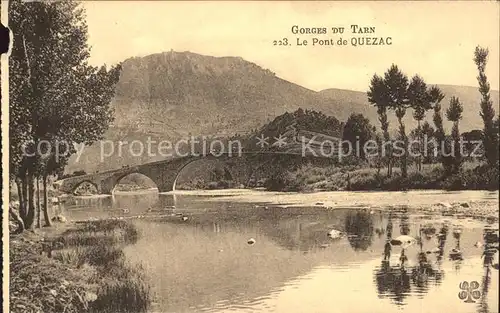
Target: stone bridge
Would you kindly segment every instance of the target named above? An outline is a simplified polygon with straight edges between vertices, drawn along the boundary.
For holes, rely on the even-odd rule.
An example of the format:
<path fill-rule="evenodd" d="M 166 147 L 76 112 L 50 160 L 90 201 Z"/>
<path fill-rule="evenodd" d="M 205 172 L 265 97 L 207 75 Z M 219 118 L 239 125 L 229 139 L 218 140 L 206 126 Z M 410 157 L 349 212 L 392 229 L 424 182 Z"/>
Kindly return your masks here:
<path fill-rule="evenodd" d="M 177 178 L 184 167 L 193 162 L 201 160 L 216 160 L 221 162 L 230 175 L 235 185 L 246 185 L 256 172 L 263 172 L 267 174 L 271 174 L 280 169 L 299 165 L 305 162 L 319 161 L 323 164 L 332 162 L 333 158 L 329 158 L 314 156 L 304 156 L 300 153 L 292 152 L 261 152 L 244 152 L 240 154 L 225 153 L 220 155 L 191 155 L 138 165 L 123 167 L 119 169 L 103 172 L 71 177 L 59 180 L 54 183 L 55 188 L 61 192 L 70 194 L 74 192 L 82 183 L 87 182 L 95 186 L 99 194 L 112 194 L 114 189 L 121 179 L 128 175 L 135 173 L 139 173 L 148 177 L 155 183 L 160 193 L 174 190 Z"/>

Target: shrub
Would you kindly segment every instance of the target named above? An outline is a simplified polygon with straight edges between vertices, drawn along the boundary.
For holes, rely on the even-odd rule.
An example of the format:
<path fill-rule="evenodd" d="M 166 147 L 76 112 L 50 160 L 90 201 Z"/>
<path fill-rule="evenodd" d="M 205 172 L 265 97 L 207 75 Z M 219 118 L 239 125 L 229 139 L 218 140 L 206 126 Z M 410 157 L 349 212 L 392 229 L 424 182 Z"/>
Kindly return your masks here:
<path fill-rule="evenodd" d="M 266 180 L 264 187 L 268 190 L 273 191 L 297 191 L 302 190 L 306 186 L 300 182 L 299 179 L 294 178 L 292 173 L 288 172 L 278 172 L 273 174 L 270 178 Z"/>
<path fill-rule="evenodd" d="M 442 184 L 442 188 L 449 190 L 460 190 L 464 189 L 485 190 L 498 190 L 499 186 L 499 182 L 498 175 L 499 173 L 498 168 L 492 168 L 487 165 L 482 165 L 472 169 L 461 170 L 459 173 L 450 176 L 445 179 Z"/>

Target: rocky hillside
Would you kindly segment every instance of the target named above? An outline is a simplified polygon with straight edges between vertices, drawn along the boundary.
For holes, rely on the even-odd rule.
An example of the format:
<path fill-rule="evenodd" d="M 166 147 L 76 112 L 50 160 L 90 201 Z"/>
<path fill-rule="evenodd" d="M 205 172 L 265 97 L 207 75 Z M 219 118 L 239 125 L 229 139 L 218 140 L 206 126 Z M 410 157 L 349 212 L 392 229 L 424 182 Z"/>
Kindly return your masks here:
<path fill-rule="evenodd" d="M 286 81 L 276 76 L 270 71 L 262 68 L 255 64 L 236 57 L 226 57 L 218 58 L 186 52 L 168 52 L 145 57 L 128 59 L 123 64 L 123 71 L 117 89 L 117 94 L 113 103 L 116 114 L 115 127 L 135 127 L 149 133 L 160 133 L 164 136 L 195 135 L 230 135 L 247 131 L 259 127 L 265 122 L 288 111 L 293 111 L 300 107 L 333 112 L 336 104 L 334 99 L 326 99 L 318 93 Z"/>

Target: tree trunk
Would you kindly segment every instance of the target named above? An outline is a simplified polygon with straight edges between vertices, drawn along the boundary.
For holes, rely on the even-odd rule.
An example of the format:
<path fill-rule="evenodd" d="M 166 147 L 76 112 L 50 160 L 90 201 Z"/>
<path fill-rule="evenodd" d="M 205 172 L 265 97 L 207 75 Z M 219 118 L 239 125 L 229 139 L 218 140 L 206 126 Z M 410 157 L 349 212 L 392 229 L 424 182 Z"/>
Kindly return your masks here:
<path fill-rule="evenodd" d="M 29 170 L 27 179 L 28 195 L 28 209 L 25 221 L 24 221 L 26 230 L 27 229 L 33 229 L 34 224 L 35 210 L 35 196 L 34 179 L 32 171 L 30 171 Z"/>
<path fill-rule="evenodd" d="M 417 120 L 417 134 L 419 142 L 418 143 L 418 152 L 419 152 L 417 160 L 417 168 L 419 172 L 422 170 L 422 149 L 423 135 L 421 131 L 421 121 L 419 120 Z"/>
<path fill-rule="evenodd" d="M 384 140 L 385 142 L 382 144 L 384 148 L 387 144 L 389 144 L 389 148 L 387 152 L 387 161 L 388 159 L 387 165 L 388 167 L 387 176 L 390 177 L 392 176 L 392 144 L 390 141 L 390 135 L 388 131 L 389 123 L 387 117 L 387 111 L 383 108 L 378 108 L 378 110 L 379 120 L 381 124 L 381 128 L 383 132 Z M 386 157 L 383 154 L 382 157 Z"/>
<path fill-rule="evenodd" d="M 392 172 L 393 160 L 392 147 L 392 143 L 391 141 L 388 147 L 389 147 L 387 151 L 387 175 L 388 177 L 392 177 Z"/>
<path fill-rule="evenodd" d="M 16 233 L 19 233 L 23 232 L 25 228 L 24 223 L 22 219 L 15 210 L 13 206 L 10 203 L 9 205 L 9 212 L 10 218 L 11 218 L 17 223 L 18 227 L 16 231 Z"/>
<path fill-rule="evenodd" d="M 38 176 L 36 179 L 36 189 L 37 193 L 36 210 L 37 211 L 36 218 L 36 226 L 37 228 L 41 228 L 41 215 L 40 188 L 40 180 Z"/>
<path fill-rule="evenodd" d="M 21 183 L 20 202 L 20 216 L 24 222 L 28 214 L 28 194 L 27 190 L 28 190 L 27 186 L 28 186 L 27 182 L 26 173 L 23 173 L 21 178 L 20 185 Z"/>
<path fill-rule="evenodd" d="M 44 175 L 43 178 L 43 194 L 44 192 L 43 199 L 43 203 L 44 223 L 44 227 L 48 227 L 51 226 L 51 221 L 48 212 L 48 198 L 47 179 L 47 175 Z"/>
<path fill-rule="evenodd" d="M 389 177 L 392 177 L 392 168 L 393 164 L 392 155 L 389 155 L 388 164 L 388 172 L 387 176 Z"/>
<path fill-rule="evenodd" d="M 22 209 L 23 211 L 22 207 L 24 200 L 22 185 L 21 179 L 17 178 L 16 177 L 15 182 L 17 188 L 19 200 L 19 214 L 21 214 Z"/>
<path fill-rule="evenodd" d="M 408 147 L 408 142 L 405 131 L 405 127 L 401 117 L 397 117 L 400 125 L 400 135 L 403 141 L 404 147 L 404 152 L 401 159 L 401 174 L 403 178 L 407 178 L 408 174 L 407 167 Z"/>

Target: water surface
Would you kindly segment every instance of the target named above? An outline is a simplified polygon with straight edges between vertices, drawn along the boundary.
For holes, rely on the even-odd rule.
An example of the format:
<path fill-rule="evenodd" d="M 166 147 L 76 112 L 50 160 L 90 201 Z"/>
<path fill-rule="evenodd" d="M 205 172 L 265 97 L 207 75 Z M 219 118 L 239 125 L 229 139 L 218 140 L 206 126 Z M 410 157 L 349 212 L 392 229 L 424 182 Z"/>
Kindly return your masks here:
<path fill-rule="evenodd" d="M 483 252 L 499 243 L 483 243 L 485 222 L 470 219 L 421 214 L 417 211 L 405 209 L 407 205 L 425 207 L 436 203 L 465 201 L 497 205 L 498 193 L 479 192 L 343 193 L 291 194 L 231 190 L 223 191 L 159 194 L 155 191 L 116 194 L 112 197 L 95 197 L 70 199 L 59 207 L 72 220 L 95 218 L 141 216 L 132 220 L 141 232 L 141 239 L 135 244 L 124 248 L 129 261 L 143 264 L 155 295 L 152 312 L 280 312 L 284 313 L 323 312 L 444 312 L 453 308 L 453 312 L 498 312 L 498 272 L 491 264 L 498 264 L 498 252 L 485 259 Z M 401 247 L 393 246 L 389 255 L 384 255 L 387 240 L 403 235 L 422 238 L 421 245 L 415 244 L 402 251 Z M 458 297 L 462 281 L 478 281 L 480 297 L 469 304 Z M 326 234 L 333 229 L 346 233 L 344 238 L 330 239 Z M 449 256 L 454 248 L 461 252 L 462 260 Z M 425 226 L 428 236 L 418 231 Z M 477 241 L 484 245 L 477 247 Z"/>

